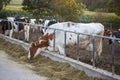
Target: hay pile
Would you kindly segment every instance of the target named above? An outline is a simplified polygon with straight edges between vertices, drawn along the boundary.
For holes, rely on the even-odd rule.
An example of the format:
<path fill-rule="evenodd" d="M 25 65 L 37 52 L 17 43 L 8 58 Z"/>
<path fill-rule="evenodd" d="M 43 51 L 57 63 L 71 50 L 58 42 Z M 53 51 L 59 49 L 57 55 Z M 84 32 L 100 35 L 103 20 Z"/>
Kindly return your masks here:
<path fill-rule="evenodd" d="M 100 79 L 89 77 L 86 75 L 85 74 L 83 71 L 80 71 L 72 67 L 67 63 L 63 63 L 55 61 L 53 61 L 47 57 L 41 56 L 37 57 L 36 59 L 32 60 L 31 61 L 27 60 L 27 54 L 28 52 L 24 50 L 21 46 L 13 44 L 10 43 L 5 41 L 2 39 L 0 39 L 0 50 L 2 50 L 6 51 L 9 55 L 13 57 L 15 61 L 19 61 L 19 62 L 21 61 L 25 63 L 26 64 L 30 64 L 34 67 L 31 68 L 35 71 L 36 71 L 36 73 L 47 77 L 51 79 L 49 80 L 103 80 L 101 79 Z"/>

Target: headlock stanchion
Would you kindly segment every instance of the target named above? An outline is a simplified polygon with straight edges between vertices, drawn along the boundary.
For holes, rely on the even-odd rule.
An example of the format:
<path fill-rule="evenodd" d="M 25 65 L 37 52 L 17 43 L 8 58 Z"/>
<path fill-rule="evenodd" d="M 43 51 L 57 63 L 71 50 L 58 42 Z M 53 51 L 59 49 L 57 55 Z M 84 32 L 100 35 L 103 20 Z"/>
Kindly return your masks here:
<path fill-rule="evenodd" d="M 56 38 L 55 39 L 56 35 L 55 31 L 56 31 L 54 28 L 54 37 L 53 35 L 54 39 L 53 45 L 53 49 L 55 52 L 55 45 L 56 47 L 55 43 L 56 41 L 55 42 Z"/>
<path fill-rule="evenodd" d="M 112 39 L 112 74 L 115 74 L 115 70 L 114 61 L 114 56 L 115 48 L 114 39 Z"/>
<path fill-rule="evenodd" d="M 65 36 L 64 41 L 64 51 L 66 55 L 66 39 L 67 35 L 66 34 L 67 32 L 65 30 L 64 34 L 64 38 Z M 64 54 L 64 56 L 65 56 L 65 55 Z"/>
<path fill-rule="evenodd" d="M 78 62 L 79 60 L 80 52 L 79 48 L 80 50 L 80 45 L 79 34 L 77 34 L 77 48 L 76 55 Z"/>
<path fill-rule="evenodd" d="M 93 33 L 92 38 L 93 47 L 92 56 L 92 62 L 93 60 L 92 64 L 94 68 L 95 66 L 95 54 L 96 56 L 95 51 L 95 37 Z"/>

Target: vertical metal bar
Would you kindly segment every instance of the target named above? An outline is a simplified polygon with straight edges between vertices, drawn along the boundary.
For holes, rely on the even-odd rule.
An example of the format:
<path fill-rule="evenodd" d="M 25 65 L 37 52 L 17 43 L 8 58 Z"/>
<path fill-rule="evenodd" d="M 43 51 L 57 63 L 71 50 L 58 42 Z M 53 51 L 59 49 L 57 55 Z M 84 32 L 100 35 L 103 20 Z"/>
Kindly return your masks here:
<path fill-rule="evenodd" d="M 55 50 L 55 39 L 56 38 L 55 34 L 56 36 L 55 32 L 56 30 L 54 28 L 54 37 L 53 48 L 54 52 Z"/>
<path fill-rule="evenodd" d="M 80 53 L 79 49 L 80 45 L 79 47 L 80 43 L 79 40 L 80 42 L 79 38 L 79 34 L 77 34 L 77 48 L 76 57 L 79 62 L 79 51 Z"/>
<path fill-rule="evenodd" d="M 95 53 L 94 55 L 95 51 L 95 37 L 96 36 L 92 35 L 92 42 L 93 46 L 92 57 L 93 62 L 92 63 L 93 67 L 95 67 Z"/>
<path fill-rule="evenodd" d="M 20 38 L 20 23 L 18 21 L 16 22 L 18 25 L 18 41 Z"/>
<path fill-rule="evenodd" d="M 116 73 L 115 72 L 114 59 L 114 54 L 115 50 L 114 39 L 112 39 L 112 74 Z"/>
<path fill-rule="evenodd" d="M 66 30 L 64 33 L 64 49 L 65 51 L 64 51 L 66 55 L 66 37 L 67 37 L 66 34 Z"/>

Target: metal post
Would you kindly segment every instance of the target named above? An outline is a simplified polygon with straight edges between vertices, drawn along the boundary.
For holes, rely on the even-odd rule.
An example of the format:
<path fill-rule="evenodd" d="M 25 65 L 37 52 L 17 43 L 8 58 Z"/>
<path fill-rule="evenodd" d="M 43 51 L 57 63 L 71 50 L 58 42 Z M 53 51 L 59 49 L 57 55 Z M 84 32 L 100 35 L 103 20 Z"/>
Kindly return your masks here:
<path fill-rule="evenodd" d="M 20 30 L 19 32 L 20 25 L 19 27 L 20 23 L 16 22 L 18 25 L 18 41 L 20 38 Z"/>
<path fill-rule="evenodd" d="M 115 50 L 114 39 L 112 39 L 112 74 L 116 73 L 115 72 L 114 59 L 114 54 Z"/>
<path fill-rule="evenodd" d="M 53 47 L 54 52 L 55 50 L 55 32 L 56 30 L 54 28 L 54 38 Z"/>
<path fill-rule="evenodd" d="M 65 51 L 64 51 L 66 55 L 66 37 L 67 37 L 66 34 L 66 30 L 64 33 L 64 49 Z"/>
<path fill-rule="evenodd" d="M 77 34 L 77 48 L 76 57 L 79 62 L 79 51 L 80 53 L 79 48 L 80 47 L 79 44 L 80 46 L 79 34 Z"/>
<path fill-rule="evenodd" d="M 93 46 L 92 57 L 93 61 L 92 64 L 94 68 L 95 66 L 95 53 L 94 55 L 95 51 L 95 37 L 96 36 L 92 35 L 92 42 Z"/>

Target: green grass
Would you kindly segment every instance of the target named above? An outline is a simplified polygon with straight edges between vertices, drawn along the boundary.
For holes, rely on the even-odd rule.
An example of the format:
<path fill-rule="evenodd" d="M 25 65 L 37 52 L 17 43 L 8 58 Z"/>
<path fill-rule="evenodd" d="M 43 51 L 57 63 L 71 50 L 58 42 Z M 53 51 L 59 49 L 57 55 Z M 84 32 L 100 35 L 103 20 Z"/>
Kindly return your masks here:
<path fill-rule="evenodd" d="M 23 0 L 11 0 L 10 4 L 8 5 L 12 5 L 21 6 Z"/>
<path fill-rule="evenodd" d="M 100 12 L 87 11 L 85 9 L 84 14 L 85 15 L 93 15 L 91 16 L 98 14 L 98 13 L 109 16 L 116 16 L 116 14 L 112 13 Z"/>
<path fill-rule="evenodd" d="M 17 6 L 13 5 L 15 6 L 11 5 L 9 5 L 5 7 L 4 6 L 3 10 L 14 10 L 15 11 L 22 10 L 22 6 Z"/>
<path fill-rule="evenodd" d="M 7 10 L 22 10 L 22 4 L 23 0 L 11 0 L 10 4 L 9 4 L 5 7 L 2 9 Z"/>

